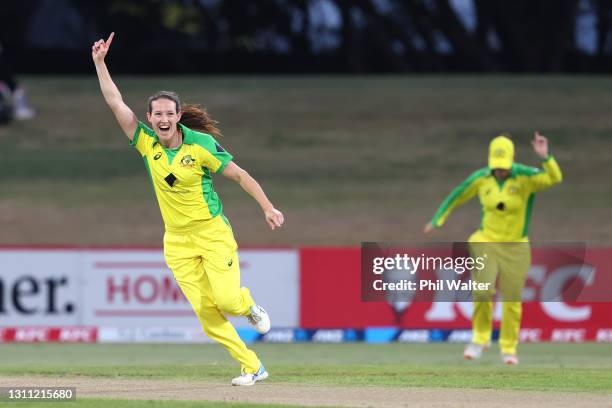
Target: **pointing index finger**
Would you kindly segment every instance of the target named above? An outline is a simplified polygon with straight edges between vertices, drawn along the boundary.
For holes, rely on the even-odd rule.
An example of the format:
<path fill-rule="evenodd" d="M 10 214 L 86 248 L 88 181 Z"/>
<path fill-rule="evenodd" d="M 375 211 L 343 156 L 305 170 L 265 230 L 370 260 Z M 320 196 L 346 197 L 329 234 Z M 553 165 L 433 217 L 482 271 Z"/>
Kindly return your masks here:
<path fill-rule="evenodd" d="M 114 37 L 115 33 L 113 32 L 111 32 L 111 33 L 106 41 L 106 45 L 107 47 L 110 46 L 111 43 Z"/>

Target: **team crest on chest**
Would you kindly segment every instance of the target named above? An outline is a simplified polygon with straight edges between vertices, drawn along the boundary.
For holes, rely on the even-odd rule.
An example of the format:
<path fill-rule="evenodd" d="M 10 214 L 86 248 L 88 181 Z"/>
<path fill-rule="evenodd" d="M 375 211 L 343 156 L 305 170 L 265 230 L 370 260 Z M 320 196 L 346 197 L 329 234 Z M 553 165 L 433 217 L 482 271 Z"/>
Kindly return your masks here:
<path fill-rule="evenodd" d="M 183 156 L 180 162 L 181 166 L 186 167 L 195 165 L 195 161 L 190 154 L 185 156 Z"/>
<path fill-rule="evenodd" d="M 516 186 L 509 186 L 508 191 L 509 194 L 511 195 L 515 195 L 519 193 L 519 188 Z"/>

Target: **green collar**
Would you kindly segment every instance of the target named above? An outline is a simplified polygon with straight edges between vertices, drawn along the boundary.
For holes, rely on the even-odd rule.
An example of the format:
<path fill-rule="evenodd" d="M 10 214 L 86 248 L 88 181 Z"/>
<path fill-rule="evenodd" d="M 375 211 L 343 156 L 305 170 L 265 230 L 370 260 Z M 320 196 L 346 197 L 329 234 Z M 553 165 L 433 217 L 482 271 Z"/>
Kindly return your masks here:
<path fill-rule="evenodd" d="M 183 143 L 191 145 L 195 143 L 194 138 L 193 131 L 182 124 L 178 123 L 183 135 Z"/>

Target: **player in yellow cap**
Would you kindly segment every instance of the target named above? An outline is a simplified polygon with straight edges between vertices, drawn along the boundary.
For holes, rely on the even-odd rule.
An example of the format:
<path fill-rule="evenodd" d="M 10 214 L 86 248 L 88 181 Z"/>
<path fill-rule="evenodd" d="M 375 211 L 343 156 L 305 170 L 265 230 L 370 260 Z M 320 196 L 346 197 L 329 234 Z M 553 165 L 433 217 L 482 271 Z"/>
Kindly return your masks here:
<path fill-rule="evenodd" d="M 469 237 L 470 251 L 473 257 L 485 256 L 485 269 L 472 275 L 473 280 L 492 283 L 490 291 L 473 292 L 474 306 L 472 321 L 473 337 L 463 353 L 466 359 L 478 359 L 491 341 L 494 285 L 498 277 L 502 302 L 502 318 L 499 343 L 503 362 L 510 365 L 518 364 L 517 349 L 522 311 L 521 296 L 531 260 L 528 232 L 535 194 L 562 181 L 562 173 L 556 161 L 549 153 L 547 138 L 536 132 L 532 144 L 534 151 L 542 160 L 542 169 L 531 167 L 514 162 L 514 145 L 508 136 L 499 136 L 490 141 L 488 166 L 475 172 L 451 192 L 440 206 L 432 219 L 423 229 L 426 234 L 443 225 L 454 208 L 478 195 L 481 206 L 481 222 L 479 228 Z"/>
<path fill-rule="evenodd" d="M 103 95 L 129 141 L 141 155 L 153 185 L 165 225 L 164 254 L 166 261 L 183 293 L 191 305 L 207 335 L 223 345 L 241 366 L 241 375 L 231 380 L 231 385 L 252 385 L 269 377 L 267 372 L 255 353 L 247 348 L 225 315 L 246 316 L 259 333 L 266 333 L 270 328 L 270 319 L 264 309 L 255 303 L 248 289 L 240 286 L 240 275 L 237 245 L 228 221 L 223 214 L 221 202 L 213 187 L 212 174 L 221 174 L 237 183 L 261 205 L 266 221 L 273 230 L 284 223 L 283 213 L 275 209 L 260 186 L 251 176 L 232 161 L 233 157 L 219 145 L 213 136 L 220 135 L 215 123 L 205 111 L 194 105 L 182 105 L 178 96 L 172 92 L 162 91 L 149 98 L 147 118 L 151 127 L 139 121 L 131 109 L 123 102 L 121 94 L 111 78 L 104 61 L 114 36 L 113 32 L 106 41 L 100 39 L 92 47 L 92 54 Z"/>

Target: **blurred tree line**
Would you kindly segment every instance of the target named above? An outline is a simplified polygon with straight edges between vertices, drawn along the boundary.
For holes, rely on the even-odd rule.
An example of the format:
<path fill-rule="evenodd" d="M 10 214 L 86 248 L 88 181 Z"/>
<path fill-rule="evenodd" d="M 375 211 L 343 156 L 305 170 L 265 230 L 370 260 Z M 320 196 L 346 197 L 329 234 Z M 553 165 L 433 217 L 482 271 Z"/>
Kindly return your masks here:
<path fill-rule="evenodd" d="M 127 72 L 338 72 L 474 71 L 605 72 L 612 66 L 612 0 L 198 0 L 118 0 L 96 1 L 66 0 L 3 1 L 0 11 L 0 41 L 11 48 L 21 71 L 43 71 L 74 72 L 90 70 L 88 57 L 91 42 L 114 31 L 118 34 L 112 52 L 114 69 Z M 580 38 L 589 38 L 590 48 L 580 47 Z"/>

